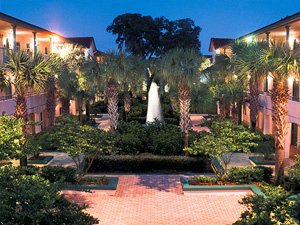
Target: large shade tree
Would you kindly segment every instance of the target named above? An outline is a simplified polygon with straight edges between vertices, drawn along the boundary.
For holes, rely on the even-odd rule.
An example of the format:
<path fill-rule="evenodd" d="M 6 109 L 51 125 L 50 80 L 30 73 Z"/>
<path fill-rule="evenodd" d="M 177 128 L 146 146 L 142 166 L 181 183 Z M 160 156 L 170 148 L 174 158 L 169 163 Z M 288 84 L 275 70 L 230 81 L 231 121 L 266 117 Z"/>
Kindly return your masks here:
<path fill-rule="evenodd" d="M 199 35 L 201 30 L 199 26 L 195 25 L 194 21 L 190 19 L 183 19 L 172 21 L 163 17 L 153 18 L 150 16 L 144 16 L 140 14 L 132 13 L 134 14 L 128 13 L 117 16 L 113 21 L 111 25 L 107 27 L 107 31 L 117 36 L 116 42 L 118 45 L 119 49 L 124 50 L 134 55 L 138 55 L 146 58 L 150 58 L 154 56 L 159 56 L 171 49 L 176 48 L 193 48 L 199 51 L 200 47 Z"/>
<path fill-rule="evenodd" d="M 161 72 L 163 80 L 169 85 L 177 89 L 179 105 L 180 117 L 180 125 L 181 139 L 183 147 L 188 147 L 188 135 L 190 120 L 189 116 L 191 96 L 190 95 L 191 86 L 194 82 L 198 82 L 200 79 L 200 68 L 202 59 L 199 53 L 193 49 L 173 49 L 163 56 L 161 65 L 162 67 Z"/>

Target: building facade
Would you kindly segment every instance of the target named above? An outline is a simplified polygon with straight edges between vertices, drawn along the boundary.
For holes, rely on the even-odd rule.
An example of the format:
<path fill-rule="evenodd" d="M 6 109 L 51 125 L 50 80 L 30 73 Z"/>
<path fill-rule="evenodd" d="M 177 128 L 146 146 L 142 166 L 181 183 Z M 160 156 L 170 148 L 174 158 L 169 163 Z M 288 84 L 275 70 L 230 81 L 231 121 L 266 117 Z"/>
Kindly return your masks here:
<path fill-rule="evenodd" d="M 96 47 L 93 37 L 67 38 L 60 35 L 5 14 L 0 13 L 0 64 L 4 64 L 9 58 L 9 51 L 17 52 L 19 49 L 34 54 L 38 52 L 46 55 L 53 53 L 57 53 L 64 57 L 68 52 L 64 46 L 68 45 L 72 46 L 76 45 L 81 46 L 84 50 L 87 58 L 94 57 L 94 52 L 96 52 Z M 47 99 L 47 92 L 41 92 L 37 93 L 32 90 L 27 90 L 26 99 L 28 116 L 28 120 L 36 122 L 36 125 L 30 126 L 28 128 L 30 133 L 39 133 L 44 128 L 48 126 L 46 105 Z M 0 88 L 0 113 L 5 116 L 14 115 L 16 103 L 15 98 L 15 89 L 13 85 L 12 86 Z M 70 112 L 75 115 L 78 114 L 78 108 L 75 101 L 70 101 Z M 56 99 L 56 116 L 61 115 L 61 104 L 59 98 Z"/>
<path fill-rule="evenodd" d="M 275 42 L 284 42 L 290 49 L 299 51 L 300 43 L 300 12 L 287 17 L 243 36 L 237 39 L 243 40 L 246 42 L 260 41 Z M 287 80 L 290 96 L 288 104 L 288 117 L 286 122 L 288 126 L 288 129 L 285 140 L 285 158 L 293 158 L 295 155 L 300 153 L 299 146 L 300 148 L 300 99 L 299 78 L 291 74 Z M 272 77 L 266 74 L 265 78 L 260 81 L 259 86 L 259 109 L 257 123 L 257 128 L 265 134 L 273 134 L 274 125 L 272 119 L 272 107 L 270 94 L 270 90 L 272 90 L 273 82 Z M 214 55 L 219 54 L 225 54 L 230 57 L 231 53 L 229 39 L 217 38 L 212 38 L 209 49 Z M 250 114 L 249 103 L 245 102 L 243 106 L 242 113 L 242 119 L 245 124 L 250 124 Z"/>

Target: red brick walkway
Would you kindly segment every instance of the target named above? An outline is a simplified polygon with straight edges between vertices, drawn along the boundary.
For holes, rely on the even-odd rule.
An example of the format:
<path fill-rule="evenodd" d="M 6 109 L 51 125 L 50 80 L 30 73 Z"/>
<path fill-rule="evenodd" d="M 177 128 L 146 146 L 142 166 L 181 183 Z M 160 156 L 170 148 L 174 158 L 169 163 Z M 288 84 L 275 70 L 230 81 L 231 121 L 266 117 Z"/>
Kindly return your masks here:
<path fill-rule="evenodd" d="M 244 208 L 237 202 L 245 195 L 250 193 L 248 192 L 206 192 L 187 194 L 183 194 L 180 184 L 179 176 L 175 175 L 121 175 L 119 178 L 119 183 L 115 196 L 104 195 L 100 190 L 92 193 L 69 191 L 65 192 L 65 196 L 70 200 L 74 200 L 75 202 L 88 204 L 87 212 L 100 219 L 100 224 L 107 225 L 221 225 L 230 224 L 237 220 Z"/>

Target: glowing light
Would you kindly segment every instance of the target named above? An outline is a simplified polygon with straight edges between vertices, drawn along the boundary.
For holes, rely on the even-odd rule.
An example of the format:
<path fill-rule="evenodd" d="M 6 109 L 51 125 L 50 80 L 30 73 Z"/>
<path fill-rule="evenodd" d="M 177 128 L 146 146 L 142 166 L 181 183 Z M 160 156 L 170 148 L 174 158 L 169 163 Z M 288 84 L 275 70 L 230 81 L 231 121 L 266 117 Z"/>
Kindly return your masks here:
<path fill-rule="evenodd" d="M 216 54 L 220 54 L 220 49 L 216 49 Z"/>
<path fill-rule="evenodd" d="M 59 36 L 52 36 L 52 42 L 56 43 L 60 41 L 60 40 Z"/>
<path fill-rule="evenodd" d="M 249 36 L 245 38 L 246 43 L 250 43 L 254 42 L 254 37 L 253 36 Z"/>

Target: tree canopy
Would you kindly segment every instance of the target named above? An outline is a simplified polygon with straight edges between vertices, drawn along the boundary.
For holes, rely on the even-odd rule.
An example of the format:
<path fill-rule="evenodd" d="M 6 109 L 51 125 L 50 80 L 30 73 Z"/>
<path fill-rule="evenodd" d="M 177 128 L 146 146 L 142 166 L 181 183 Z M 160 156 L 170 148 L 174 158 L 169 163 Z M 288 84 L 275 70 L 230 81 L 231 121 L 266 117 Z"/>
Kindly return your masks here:
<path fill-rule="evenodd" d="M 117 16 L 113 21 L 111 25 L 107 27 L 107 31 L 117 36 L 116 42 L 119 48 L 131 53 L 132 54 L 141 56 L 145 58 L 150 58 L 153 56 L 159 56 L 171 49 L 176 48 L 192 48 L 199 51 L 201 45 L 199 40 L 199 36 L 201 29 L 199 26 L 195 25 L 194 21 L 188 18 L 173 21 L 169 20 L 164 17 L 154 18 L 150 16 L 144 16 L 140 14 L 132 14 L 128 13 Z"/>

